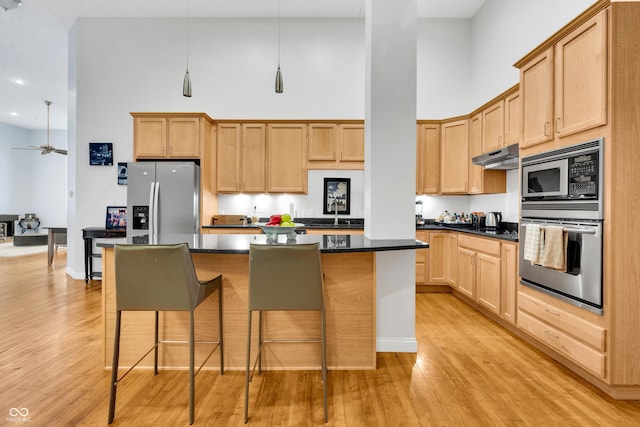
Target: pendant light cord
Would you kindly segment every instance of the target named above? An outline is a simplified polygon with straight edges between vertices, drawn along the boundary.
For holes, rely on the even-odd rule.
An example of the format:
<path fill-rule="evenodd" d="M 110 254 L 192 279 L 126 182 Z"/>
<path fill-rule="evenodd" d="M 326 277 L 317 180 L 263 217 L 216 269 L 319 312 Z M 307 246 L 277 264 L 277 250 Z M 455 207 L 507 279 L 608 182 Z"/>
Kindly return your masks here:
<path fill-rule="evenodd" d="M 280 66 L 280 62 L 281 34 L 281 0 L 278 0 L 278 67 Z"/>
<path fill-rule="evenodd" d="M 189 61 L 189 10 L 189 2 L 190 1 L 186 0 L 186 7 L 187 11 L 186 18 L 186 65 L 186 70 L 188 73 Z"/>
<path fill-rule="evenodd" d="M 47 106 L 47 146 L 50 146 L 50 106 L 52 102 L 50 101 L 45 101 L 45 102 Z"/>

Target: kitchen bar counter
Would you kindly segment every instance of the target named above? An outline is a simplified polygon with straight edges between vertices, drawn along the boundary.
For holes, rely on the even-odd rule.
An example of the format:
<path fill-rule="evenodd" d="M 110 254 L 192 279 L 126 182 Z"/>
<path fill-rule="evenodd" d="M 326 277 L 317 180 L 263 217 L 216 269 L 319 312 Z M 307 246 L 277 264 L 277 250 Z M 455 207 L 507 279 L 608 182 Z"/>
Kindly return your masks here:
<path fill-rule="evenodd" d="M 296 235 L 296 243 L 320 243 L 324 277 L 327 324 L 327 362 L 329 369 L 376 369 L 376 251 L 411 250 L 427 248 L 428 244 L 411 239 L 401 240 L 370 240 L 361 235 Z M 223 316 L 225 348 L 225 366 L 230 369 L 244 369 L 246 354 L 249 255 L 249 243 L 267 244 L 266 235 L 250 234 L 163 235 L 153 243 L 174 243 L 185 242 L 189 244 L 198 275 L 203 278 L 212 273 L 223 273 Z M 104 345 L 103 362 L 105 367 L 110 367 L 112 358 L 115 315 L 115 294 L 114 243 L 131 243 L 135 240 L 129 238 L 97 243 L 103 250 L 102 312 Z M 128 312 L 123 315 L 120 361 L 123 367 L 132 365 L 150 347 L 153 340 L 153 312 Z M 273 338 L 293 338 L 316 339 L 320 332 L 318 314 L 309 312 L 266 312 L 264 316 L 264 335 Z M 270 369 L 316 369 L 320 367 L 320 353 L 317 343 L 291 343 L 267 346 L 265 350 L 266 366 Z M 214 297 L 206 300 L 196 311 L 196 340 L 214 340 L 217 320 L 217 301 Z M 170 340 L 184 339 L 188 334 L 188 315 L 183 312 L 160 313 L 160 334 Z M 188 367 L 188 348 L 172 345 L 160 347 L 159 366 L 174 368 Z M 204 369 L 217 369 L 219 357 L 217 351 L 206 364 Z M 203 360 L 207 353 L 207 346 L 196 346 L 196 360 Z M 140 364 L 144 368 L 150 368 L 153 362 L 151 354 Z M 286 236 L 280 235 L 277 244 L 286 243 Z"/>

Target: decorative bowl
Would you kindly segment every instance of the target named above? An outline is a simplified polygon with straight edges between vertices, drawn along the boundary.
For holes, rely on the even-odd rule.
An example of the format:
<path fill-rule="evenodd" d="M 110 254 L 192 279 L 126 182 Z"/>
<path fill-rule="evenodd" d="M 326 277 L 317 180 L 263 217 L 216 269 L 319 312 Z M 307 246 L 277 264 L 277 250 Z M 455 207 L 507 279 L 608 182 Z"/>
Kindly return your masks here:
<path fill-rule="evenodd" d="M 288 238 L 295 238 L 296 234 L 295 229 L 306 226 L 302 223 L 293 223 L 296 225 L 291 227 L 283 226 L 270 226 L 265 223 L 256 223 L 257 226 L 260 227 L 267 236 L 267 238 L 276 239 L 278 235 L 283 234 L 287 235 Z"/>

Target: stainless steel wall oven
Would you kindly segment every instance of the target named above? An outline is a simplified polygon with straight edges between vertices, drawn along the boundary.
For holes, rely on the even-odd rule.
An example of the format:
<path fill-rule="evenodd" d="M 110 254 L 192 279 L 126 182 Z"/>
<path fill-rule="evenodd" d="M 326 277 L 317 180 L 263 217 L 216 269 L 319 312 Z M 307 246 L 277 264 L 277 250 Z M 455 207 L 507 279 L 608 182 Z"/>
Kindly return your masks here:
<path fill-rule="evenodd" d="M 601 315 L 603 310 L 602 259 L 604 197 L 603 192 L 603 137 L 591 141 L 523 158 L 521 164 L 522 197 L 521 201 L 520 244 L 520 269 L 521 283 Z M 530 224 L 535 224 L 542 229 L 553 226 L 561 226 L 567 239 L 563 247 L 566 270 L 544 267 L 525 258 L 525 245 L 527 241 L 527 229 Z"/>

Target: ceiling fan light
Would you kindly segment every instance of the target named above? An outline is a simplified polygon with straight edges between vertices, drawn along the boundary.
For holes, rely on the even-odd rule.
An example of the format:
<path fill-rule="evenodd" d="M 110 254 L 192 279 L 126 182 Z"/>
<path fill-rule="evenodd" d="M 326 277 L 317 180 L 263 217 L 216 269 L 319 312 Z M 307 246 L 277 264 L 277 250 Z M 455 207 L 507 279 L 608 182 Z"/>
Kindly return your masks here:
<path fill-rule="evenodd" d="M 0 0 L 0 8 L 4 9 L 4 11 L 7 11 L 15 8 L 22 5 L 22 1 L 20 0 Z"/>

